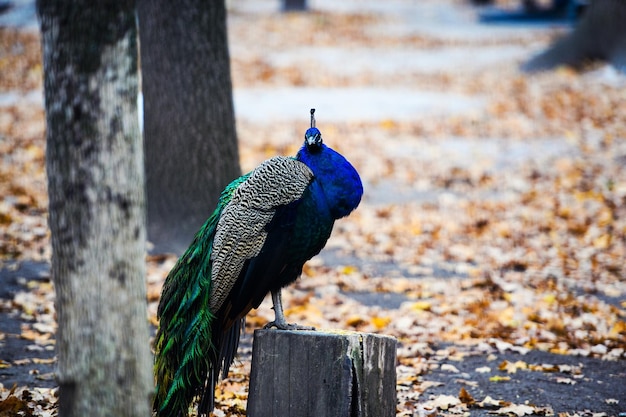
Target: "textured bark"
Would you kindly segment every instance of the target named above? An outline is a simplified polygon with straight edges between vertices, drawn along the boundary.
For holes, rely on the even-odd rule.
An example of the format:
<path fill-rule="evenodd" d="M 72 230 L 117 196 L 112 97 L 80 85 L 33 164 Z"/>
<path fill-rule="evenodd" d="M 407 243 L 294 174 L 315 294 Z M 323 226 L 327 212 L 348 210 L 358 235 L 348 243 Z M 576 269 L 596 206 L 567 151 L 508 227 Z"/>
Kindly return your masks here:
<path fill-rule="evenodd" d="M 182 253 L 191 242 L 195 233 L 214 210 L 221 189 L 240 174 L 232 95 L 224 0 L 212 1 L 184 0 L 175 2 L 164 0 L 139 0 L 138 6 L 141 46 L 142 86 L 144 102 L 144 126 L 148 212 L 148 237 L 156 252 Z"/>
<path fill-rule="evenodd" d="M 562 65 L 578 68 L 591 61 L 598 60 L 604 60 L 609 62 L 622 72 L 626 72 L 626 0 L 592 0 L 577 26 L 571 33 L 558 40 L 546 50 L 523 65 L 523 69 L 527 71 L 536 71 L 549 69 Z"/>
<path fill-rule="evenodd" d="M 149 416 L 152 389 L 151 366 L 146 315 L 145 280 L 145 213 L 143 155 L 137 112 L 138 85 L 136 28 L 134 1 L 107 2 L 39 0 L 37 5 L 42 31 L 47 137 L 47 168 L 49 195 L 49 221 L 52 243 L 52 274 L 56 288 L 58 376 L 60 388 L 59 416 Z"/>

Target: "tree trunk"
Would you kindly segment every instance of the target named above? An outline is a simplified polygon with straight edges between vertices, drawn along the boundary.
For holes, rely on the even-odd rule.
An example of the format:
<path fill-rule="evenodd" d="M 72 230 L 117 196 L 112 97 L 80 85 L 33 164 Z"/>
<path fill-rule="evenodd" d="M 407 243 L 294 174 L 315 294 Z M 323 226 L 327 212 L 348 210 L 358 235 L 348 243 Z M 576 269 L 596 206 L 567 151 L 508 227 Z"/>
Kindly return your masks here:
<path fill-rule="evenodd" d="M 152 390 L 151 363 L 146 315 L 145 272 L 145 217 L 143 153 L 138 124 L 137 105 L 138 83 L 135 1 L 99 2 L 84 1 L 39 0 L 37 4 L 42 33 L 47 131 L 47 168 L 49 195 L 49 220 L 52 242 L 52 271 L 57 297 L 56 304 L 58 324 L 57 343 L 60 416 L 149 416 Z"/>
<path fill-rule="evenodd" d="M 182 253 L 192 241 L 194 235 L 213 211 L 220 193 L 224 186 L 240 175 L 239 159 L 234 116 L 224 1 L 183 0 L 175 2 L 164 0 L 139 0 L 138 7 L 141 47 L 142 86 L 144 105 L 144 126 L 148 214 L 148 238 L 154 245 L 154 252 Z"/>
<path fill-rule="evenodd" d="M 530 60 L 521 67 L 525 70 L 530 71 L 546 70 L 562 65 L 578 68 L 591 61 L 598 60 L 606 60 L 622 72 L 626 72 L 626 0 L 593 0 L 588 6 L 576 28 L 569 34 L 558 40 L 545 51 Z"/>
<path fill-rule="evenodd" d="M 308 9 L 306 0 L 283 0 L 282 3 L 282 12 L 297 11 L 307 11 Z"/>

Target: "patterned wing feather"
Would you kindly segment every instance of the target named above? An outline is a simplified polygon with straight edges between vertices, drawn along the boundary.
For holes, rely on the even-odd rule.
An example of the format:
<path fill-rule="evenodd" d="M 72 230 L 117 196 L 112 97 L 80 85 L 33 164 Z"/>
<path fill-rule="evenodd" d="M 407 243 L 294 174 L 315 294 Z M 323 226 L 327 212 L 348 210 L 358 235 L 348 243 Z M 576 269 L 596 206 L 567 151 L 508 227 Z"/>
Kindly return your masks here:
<path fill-rule="evenodd" d="M 267 237 L 267 227 L 274 215 L 277 207 L 287 205 L 301 198 L 305 190 L 314 177 L 311 170 L 304 164 L 292 158 L 284 157 L 276 157 L 263 162 L 234 193 L 230 202 L 224 209 L 218 225 L 213 246 L 212 259 L 213 263 L 212 278 L 214 284 L 210 302 L 210 311 L 218 311 L 229 294 L 241 272 L 246 261 L 258 255 Z"/>

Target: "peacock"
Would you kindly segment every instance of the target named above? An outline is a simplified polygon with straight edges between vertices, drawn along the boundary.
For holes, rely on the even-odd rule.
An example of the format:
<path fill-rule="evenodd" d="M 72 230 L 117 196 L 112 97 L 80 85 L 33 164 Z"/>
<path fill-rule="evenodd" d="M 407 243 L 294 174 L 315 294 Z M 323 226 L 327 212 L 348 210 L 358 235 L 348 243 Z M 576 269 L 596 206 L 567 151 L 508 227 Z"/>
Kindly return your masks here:
<path fill-rule="evenodd" d="M 315 125 L 315 110 L 311 109 L 311 126 L 306 130 L 304 144 L 295 157 L 276 156 L 266 161 L 252 171 L 232 181 L 221 193 L 216 209 L 200 229 L 189 247 L 179 259 L 166 278 L 158 308 L 159 327 L 155 339 L 155 364 L 156 392 L 153 405 L 158 417 L 179 417 L 188 415 L 189 407 L 198 399 L 198 415 L 207 415 L 213 410 L 215 387 L 219 375 L 225 378 L 236 353 L 246 314 L 261 303 L 267 294 L 271 293 L 276 319 L 264 327 L 280 329 L 303 329 L 308 327 L 287 323 L 282 308 L 281 289 L 299 278 L 305 262 L 321 251 L 330 235 L 335 221 L 350 214 L 359 205 L 363 192 L 362 182 L 355 168 L 341 155 L 323 143 L 321 134 Z"/>

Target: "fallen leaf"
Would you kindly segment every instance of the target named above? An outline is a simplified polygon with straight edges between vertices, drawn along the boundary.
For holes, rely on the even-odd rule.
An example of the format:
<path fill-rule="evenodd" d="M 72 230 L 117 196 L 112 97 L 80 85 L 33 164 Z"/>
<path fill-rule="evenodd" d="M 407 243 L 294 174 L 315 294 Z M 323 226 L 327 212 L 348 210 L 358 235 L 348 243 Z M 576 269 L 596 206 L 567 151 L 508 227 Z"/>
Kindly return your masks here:
<path fill-rule="evenodd" d="M 431 302 L 427 301 L 418 301 L 412 304 L 412 309 L 418 311 L 430 311 L 432 307 L 432 306 Z"/>
<path fill-rule="evenodd" d="M 56 362 L 56 358 L 32 358 L 33 363 L 38 364 L 52 364 Z"/>
<path fill-rule="evenodd" d="M 421 389 L 423 390 L 427 390 L 428 388 L 441 386 L 446 384 L 438 381 L 423 381 L 420 385 Z"/>
<path fill-rule="evenodd" d="M 502 404 L 502 402 L 494 399 L 490 396 L 486 396 L 483 400 L 478 403 L 477 402 L 478 407 L 483 408 L 491 408 L 500 407 Z"/>
<path fill-rule="evenodd" d="M 556 380 L 556 382 L 560 384 L 575 385 L 576 383 L 576 381 L 570 378 L 561 377 L 557 377 Z"/>
<path fill-rule="evenodd" d="M 517 405 L 513 404 L 508 406 L 501 408 L 493 413 L 500 415 L 510 415 L 512 414 L 521 417 L 521 416 L 534 414 L 535 408 L 527 405 Z"/>
<path fill-rule="evenodd" d="M 33 323 L 32 328 L 37 331 L 43 334 L 47 334 L 54 333 L 56 329 L 56 325 L 41 323 L 37 322 L 39 323 Z"/>
<path fill-rule="evenodd" d="M 534 406 L 534 412 L 536 415 L 547 416 L 554 416 L 555 414 L 553 408 L 550 406 Z"/>
<path fill-rule="evenodd" d="M 521 361 L 517 361 L 513 363 L 505 360 L 499 366 L 499 370 L 504 371 L 505 371 L 510 374 L 512 374 L 516 373 L 518 369 L 527 369 L 529 365 L 525 362 Z"/>
<path fill-rule="evenodd" d="M 437 408 L 441 410 L 446 410 L 459 404 L 461 404 L 461 400 L 459 398 L 449 395 L 440 395 L 430 400 L 426 403 L 432 407 Z"/>
<path fill-rule="evenodd" d="M 601 249 L 599 250 L 605 249 L 609 247 L 611 243 L 612 237 L 610 234 L 605 234 L 600 236 L 593 241 L 593 246 L 597 249 Z"/>
<path fill-rule="evenodd" d="M 380 330 L 384 328 L 390 323 L 392 319 L 389 317 L 383 317 L 376 316 L 372 317 L 371 322 L 378 330 Z"/>
<path fill-rule="evenodd" d="M 348 265 L 341 268 L 341 273 L 345 275 L 348 275 L 353 274 L 359 271 L 359 268 L 353 265 Z"/>
<path fill-rule="evenodd" d="M 471 387 L 475 387 L 474 388 L 479 386 L 479 383 L 476 381 L 472 381 L 464 379 L 456 379 L 455 382 L 460 384 L 464 384 Z"/>
<path fill-rule="evenodd" d="M 440 366 L 442 371 L 452 372 L 455 373 L 459 373 L 460 371 L 454 365 L 446 363 L 445 363 Z"/>
<path fill-rule="evenodd" d="M 620 336 L 626 335 L 626 321 L 622 321 L 618 320 L 611 329 L 608 336 L 616 338 Z"/>
<path fill-rule="evenodd" d="M 461 387 L 459 395 L 459 400 L 463 403 L 469 406 L 470 406 L 476 403 L 475 399 L 470 395 L 464 387 Z"/>
<path fill-rule="evenodd" d="M 14 389 L 12 391 L 6 399 L 0 401 L 0 417 L 9 417 L 16 416 L 33 417 L 32 410 L 27 401 L 16 397 L 13 393 Z"/>

